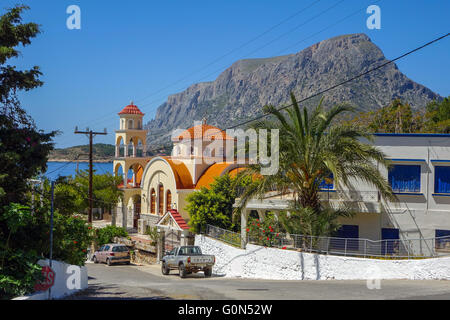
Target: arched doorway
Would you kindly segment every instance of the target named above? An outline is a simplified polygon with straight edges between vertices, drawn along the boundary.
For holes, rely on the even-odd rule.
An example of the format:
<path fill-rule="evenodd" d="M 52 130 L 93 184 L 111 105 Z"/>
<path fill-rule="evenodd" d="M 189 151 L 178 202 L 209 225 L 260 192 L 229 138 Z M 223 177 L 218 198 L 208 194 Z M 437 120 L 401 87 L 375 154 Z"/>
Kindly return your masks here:
<path fill-rule="evenodd" d="M 133 228 L 138 228 L 138 220 L 140 219 L 141 207 L 141 196 L 139 195 L 135 195 L 133 198 L 134 215 L 133 216 Z"/>
<path fill-rule="evenodd" d="M 167 190 L 166 195 L 166 212 L 171 209 L 172 209 L 172 200 L 171 191 L 169 190 Z"/>
<path fill-rule="evenodd" d="M 158 189 L 158 211 L 159 215 L 163 215 L 164 213 L 164 186 L 161 184 L 159 184 Z"/>
<path fill-rule="evenodd" d="M 154 188 L 151 189 L 150 198 L 150 209 L 152 214 L 156 214 L 156 193 Z"/>

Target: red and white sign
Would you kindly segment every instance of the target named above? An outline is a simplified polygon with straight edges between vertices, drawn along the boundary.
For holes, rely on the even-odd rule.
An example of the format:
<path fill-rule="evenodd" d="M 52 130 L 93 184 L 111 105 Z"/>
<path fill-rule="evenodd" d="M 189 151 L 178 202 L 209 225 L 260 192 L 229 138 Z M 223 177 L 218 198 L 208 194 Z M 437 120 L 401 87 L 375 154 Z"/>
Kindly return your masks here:
<path fill-rule="evenodd" d="M 37 291 L 45 291 L 47 290 L 54 285 L 55 273 L 49 266 L 43 266 L 42 269 L 42 274 L 44 278 L 42 282 L 37 283 L 34 288 Z"/>

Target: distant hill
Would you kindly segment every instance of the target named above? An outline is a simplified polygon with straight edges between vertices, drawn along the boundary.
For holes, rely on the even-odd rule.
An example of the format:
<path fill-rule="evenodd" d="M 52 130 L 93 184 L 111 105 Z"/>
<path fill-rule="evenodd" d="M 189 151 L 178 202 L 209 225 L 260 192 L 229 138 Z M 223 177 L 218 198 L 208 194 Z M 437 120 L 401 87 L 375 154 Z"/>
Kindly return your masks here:
<path fill-rule="evenodd" d="M 383 52 L 364 34 L 348 34 L 322 41 L 295 54 L 263 59 L 249 59 L 237 61 L 219 75 L 215 81 L 194 84 L 182 92 L 171 95 L 158 109 L 155 118 L 144 127 L 148 130 L 147 144 L 150 148 L 169 142 L 170 132 L 177 128 L 185 129 L 193 126 L 195 120 L 199 121 L 205 116 L 209 124 L 225 128 L 261 114 L 263 105 L 269 104 L 280 106 L 290 102 L 290 92 L 294 93 L 298 100 L 302 99 L 386 62 Z M 376 110 L 390 104 L 392 100 L 398 98 L 411 105 L 414 110 L 423 110 L 429 101 L 443 99 L 438 94 L 406 77 L 394 64 L 390 64 L 357 80 L 346 84 L 326 93 L 324 103 L 325 107 L 346 102 L 356 107 L 361 111 Z M 310 108 L 318 102 L 319 97 L 308 101 L 301 105 Z"/>
<path fill-rule="evenodd" d="M 49 158 L 50 161 L 59 161 L 76 160 L 78 155 L 80 160 L 87 160 L 89 156 L 89 145 L 81 145 L 79 146 L 72 146 L 74 147 L 56 149 L 51 152 Z M 114 157 L 115 153 L 115 145 L 98 143 L 93 145 L 93 159 L 96 161 L 112 161 Z"/>

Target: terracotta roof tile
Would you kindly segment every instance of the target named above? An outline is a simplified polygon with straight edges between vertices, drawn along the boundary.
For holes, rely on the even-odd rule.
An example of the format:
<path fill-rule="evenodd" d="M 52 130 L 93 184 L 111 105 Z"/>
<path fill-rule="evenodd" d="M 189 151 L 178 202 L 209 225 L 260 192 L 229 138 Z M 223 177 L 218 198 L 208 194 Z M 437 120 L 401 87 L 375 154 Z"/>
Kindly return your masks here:
<path fill-rule="evenodd" d="M 182 217 L 180 213 L 177 210 L 173 209 L 169 210 L 169 211 L 171 215 L 174 219 L 178 225 L 181 229 L 186 230 L 190 229 L 190 228 L 186 222 Z"/>
<path fill-rule="evenodd" d="M 200 189 L 203 187 L 209 188 L 210 184 L 214 182 L 216 177 L 220 176 L 227 172 L 229 172 L 232 177 L 234 177 L 240 168 L 235 168 L 236 164 L 232 162 L 219 162 L 221 163 L 216 163 L 207 168 L 204 172 L 200 177 L 194 189 Z"/>
<path fill-rule="evenodd" d="M 137 106 L 132 103 L 131 104 L 126 106 L 122 111 L 118 113 L 119 115 L 124 114 L 134 114 L 143 115 L 145 114 L 141 112 Z"/>
<path fill-rule="evenodd" d="M 185 139 L 189 139 L 193 140 L 196 139 L 200 139 L 209 141 L 216 140 L 234 140 L 234 137 L 227 135 L 225 131 L 218 128 L 214 126 L 206 124 L 202 124 L 190 128 L 184 131 L 179 135 L 177 139 L 174 139 L 174 141 Z"/>

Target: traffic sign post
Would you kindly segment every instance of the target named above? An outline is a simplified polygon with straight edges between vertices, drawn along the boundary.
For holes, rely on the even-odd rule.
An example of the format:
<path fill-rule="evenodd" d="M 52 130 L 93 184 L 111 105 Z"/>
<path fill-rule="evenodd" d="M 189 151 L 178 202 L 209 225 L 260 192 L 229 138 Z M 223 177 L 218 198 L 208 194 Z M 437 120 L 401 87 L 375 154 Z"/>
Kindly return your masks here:
<path fill-rule="evenodd" d="M 45 291 L 50 289 L 54 284 L 56 274 L 55 273 L 51 268 L 50 266 L 43 266 L 42 269 L 42 274 L 44 278 L 42 282 L 37 283 L 34 288 L 37 291 Z"/>

